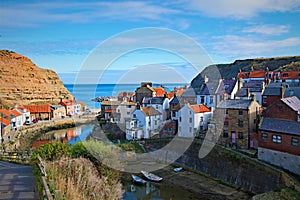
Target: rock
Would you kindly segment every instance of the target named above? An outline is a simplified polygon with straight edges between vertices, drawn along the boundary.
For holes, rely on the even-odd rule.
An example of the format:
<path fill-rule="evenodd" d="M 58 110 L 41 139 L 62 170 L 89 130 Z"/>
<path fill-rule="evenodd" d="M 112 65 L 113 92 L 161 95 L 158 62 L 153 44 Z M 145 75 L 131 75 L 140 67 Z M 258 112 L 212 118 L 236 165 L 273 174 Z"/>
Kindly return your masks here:
<path fill-rule="evenodd" d="M 33 63 L 30 59 L 24 56 L 11 51 L 5 50 L 0 50 L 0 100 L 2 104 L 7 107 L 12 107 L 16 104 L 29 104 L 52 103 L 58 103 L 61 98 L 66 99 L 73 99 L 73 97 L 69 91 L 64 87 L 63 83 L 55 72 L 51 70 L 45 69 L 40 68 Z"/>

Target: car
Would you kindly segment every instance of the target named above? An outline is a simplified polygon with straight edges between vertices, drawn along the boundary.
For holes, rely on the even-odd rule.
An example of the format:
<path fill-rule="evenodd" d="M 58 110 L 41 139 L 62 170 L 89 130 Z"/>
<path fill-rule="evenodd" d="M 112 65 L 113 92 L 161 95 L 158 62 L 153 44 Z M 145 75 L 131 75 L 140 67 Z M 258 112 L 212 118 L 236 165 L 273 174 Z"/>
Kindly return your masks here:
<path fill-rule="evenodd" d="M 36 118 L 32 120 L 33 123 L 37 123 L 38 121 L 38 119 Z"/>

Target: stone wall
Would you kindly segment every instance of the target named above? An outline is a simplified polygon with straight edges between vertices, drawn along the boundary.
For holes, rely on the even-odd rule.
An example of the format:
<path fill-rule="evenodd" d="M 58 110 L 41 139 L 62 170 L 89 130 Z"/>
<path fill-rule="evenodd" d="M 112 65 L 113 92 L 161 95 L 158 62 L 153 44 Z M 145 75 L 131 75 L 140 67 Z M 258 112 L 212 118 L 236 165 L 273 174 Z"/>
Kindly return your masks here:
<path fill-rule="evenodd" d="M 282 152 L 268 149 L 262 148 L 258 148 L 258 158 L 263 161 L 267 162 L 273 165 L 281 167 L 290 171 L 297 174 L 300 174 L 300 156 L 295 155 Z"/>

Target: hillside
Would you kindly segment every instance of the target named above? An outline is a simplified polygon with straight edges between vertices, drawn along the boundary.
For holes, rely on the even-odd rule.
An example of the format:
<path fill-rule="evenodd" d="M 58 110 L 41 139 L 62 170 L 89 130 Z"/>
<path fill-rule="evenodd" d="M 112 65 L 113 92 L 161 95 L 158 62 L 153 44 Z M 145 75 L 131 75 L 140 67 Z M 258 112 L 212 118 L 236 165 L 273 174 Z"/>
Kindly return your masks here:
<path fill-rule="evenodd" d="M 243 60 L 236 60 L 235 62 L 228 64 L 223 64 L 211 65 L 207 67 L 199 74 L 192 80 L 191 85 L 193 88 L 197 88 L 201 86 L 205 75 L 211 80 L 217 80 L 216 76 L 219 78 L 221 77 L 225 79 L 230 79 L 237 76 L 237 75 L 240 70 L 245 71 L 250 71 L 252 67 L 255 69 L 261 69 L 265 70 L 267 66 L 270 70 L 275 71 L 280 70 L 285 71 L 300 70 L 300 56 L 292 56 L 288 57 L 266 58 L 247 59 Z M 215 74 L 218 70 L 221 74 Z"/>
<path fill-rule="evenodd" d="M 7 107 L 11 107 L 17 104 L 36 104 L 56 102 L 56 103 L 62 98 L 73 98 L 71 94 L 64 86 L 62 82 L 54 71 L 37 67 L 30 59 L 26 57 L 11 51 L 5 50 L 0 50 L 0 98 L 1 104 Z"/>

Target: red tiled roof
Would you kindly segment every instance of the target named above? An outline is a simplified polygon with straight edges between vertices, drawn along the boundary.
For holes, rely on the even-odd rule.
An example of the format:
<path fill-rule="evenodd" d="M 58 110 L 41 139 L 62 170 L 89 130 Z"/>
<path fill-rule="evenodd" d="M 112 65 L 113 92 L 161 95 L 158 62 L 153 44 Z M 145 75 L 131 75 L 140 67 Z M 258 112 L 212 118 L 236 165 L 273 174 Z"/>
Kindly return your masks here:
<path fill-rule="evenodd" d="M 1 123 L 5 125 L 6 126 L 7 126 L 11 123 L 9 121 L 3 118 L 0 118 Z"/>
<path fill-rule="evenodd" d="M 11 114 L 8 110 L 4 109 L 0 109 L 0 112 L 4 114 L 6 116 L 10 118 L 12 118 Z"/>
<path fill-rule="evenodd" d="M 64 100 L 58 103 L 62 105 L 65 106 L 72 106 L 74 102 L 71 100 Z"/>
<path fill-rule="evenodd" d="M 209 111 L 211 111 L 208 107 L 203 104 L 197 104 L 195 105 L 189 105 L 190 109 L 195 113 L 211 112 Z"/>
<path fill-rule="evenodd" d="M 153 89 L 156 91 L 156 96 L 159 97 L 165 97 L 163 96 L 167 94 L 166 90 L 161 87 L 158 87 Z"/>
<path fill-rule="evenodd" d="M 50 105 L 48 104 L 44 104 L 46 105 L 25 105 L 24 107 L 30 111 L 30 113 L 50 113 L 51 111 Z"/>
<path fill-rule="evenodd" d="M 249 77 L 252 78 L 265 78 L 265 73 L 267 73 L 263 70 L 254 70 L 251 72 L 250 73 Z"/>
<path fill-rule="evenodd" d="M 170 92 L 167 94 L 167 98 L 170 99 L 173 97 L 174 97 L 174 92 L 172 92 L 174 91 Z"/>
<path fill-rule="evenodd" d="M 285 72 L 281 72 L 280 77 L 281 80 L 290 79 L 299 79 L 300 77 L 300 71 L 289 71 Z"/>
<path fill-rule="evenodd" d="M 19 112 L 15 110 L 11 110 L 10 113 L 14 115 L 16 117 L 21 116 L 21 112 L 20 114 Z"/>
<path fill-rule="evenodd" d="M 146 116 L 150 116 L 161 115 L 161 113 L 152 107 L 150 106 L 146 106 L 148 107 L 144 107 L 143 106 L 142 111 Z"/>
<path fill-rule="evenodd" d="M 180 96 L 184 93 L 185 89 L 181 88 L 177 90 L 176 93 L 177 96 Z"/>
<path fill-rule="evenodd" d="M 238 74 L 238 78 L 249 78 L 249 74 L 251 73 L 248 72 L 241 72 Z"/>

